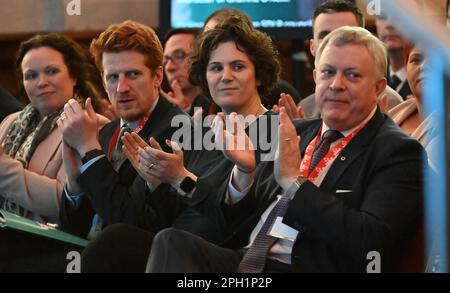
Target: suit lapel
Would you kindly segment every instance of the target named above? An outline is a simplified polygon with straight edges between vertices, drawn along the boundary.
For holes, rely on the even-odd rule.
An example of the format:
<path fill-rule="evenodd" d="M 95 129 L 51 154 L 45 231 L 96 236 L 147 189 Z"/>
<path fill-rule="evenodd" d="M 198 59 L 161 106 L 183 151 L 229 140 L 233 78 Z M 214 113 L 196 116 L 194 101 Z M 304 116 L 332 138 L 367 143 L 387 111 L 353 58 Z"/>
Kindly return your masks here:
<path fill-rule="evenodd" d="M 28 168 L 40 174 L 44 174 L 44 170 L 46 169 L 48 164 L 56 157 L 56 153 L 61 149 L 62 145 L 62 138 L 59 132 L 60 130 L 55 127 L 45 139 L 39 144 L 30 160 Z"/>
<path fill-rule="evenodd" d="M 156 138 L 160 132 L 167 128 L 168 125 L 170 125 L 170 120 L 172 116 L 168 114 L 170 109 L 169 107 L 173 107 L 164 97 L 160 95 L 158 102 L 148 120 L 141 131 L 139 132 L 139 136 L 145 140 L 148 141 L 149 138 L 152 137 Z"/>
<path fill-rule="evenodd" d="M 109 145 L 114 133 L 119 126 L 120 124 L 120 120 L 118 119 L 114 121 L 110 123 L 109 123 L 102 128 L 99 135 L 99 141 L 103 151 L 106 154 L 108 154 Z"/>
<path fill-rule="evenodd" d="M 352 163 L 361 155 L 362 155 L 371 143 L 379 128 L 384 122 L 386 119 L 378 107 L 374 116 L 367 124 L 349 143 L 334 161 L 321 184 L 320 188 L 325 191 L 331 191 L 335 186 L 338 181 Z"/>
<path fill-rule="evenodd" d="M 158 102 L 147 121 L 140 132 L 137 134 L 148 143 L 149 138 L 153 137 L 158 140 L 157 137 L 159 137 L 161 132 L 167 129 L 167 125 L 170 125 L 170 120 L 173 115 L 169 115 L 170 111 L 170 107 L 174 107 L 167 100 L 160 95 Z M 128 164 L 128 160 L 124 155 L 121 160 L 117 164 L 116 170 L 120 170 L 123 166 Z M 166 146 L 163 142 L 159 141 L 163 150 L 168 151 Z M 114 131 L 118 126 L 117 124 L 113 129 L 111 136 L 112 138 Z"/>

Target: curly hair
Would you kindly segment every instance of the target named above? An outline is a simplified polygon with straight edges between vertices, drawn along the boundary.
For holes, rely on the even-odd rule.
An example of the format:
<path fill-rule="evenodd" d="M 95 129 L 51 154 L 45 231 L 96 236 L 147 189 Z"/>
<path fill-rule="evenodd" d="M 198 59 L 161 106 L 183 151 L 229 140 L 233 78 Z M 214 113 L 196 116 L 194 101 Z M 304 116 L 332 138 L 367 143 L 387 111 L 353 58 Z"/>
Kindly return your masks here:
<path fill-rule="evenodd" d="M 61 34 L 54 33 L 37 35 L 21 43 L 15 61 L 15 69 L 17 77 L 19 81 L 19 91 L 25 98 L 26 95 L 22 80 L 23 74 L 21 65 L 24 57 L 30 50 L 45 47 L 51 48 L 61 53 L 65 64 L 71 77 L 77 80 L 74 90 L 74 94 L 83 100 L 83 101 L 89 97 L 92 99 L 95 111 L 100 111 L 99 101 L 102 99 L 102 92 L 97 84 L 99 77 L 97 72 L 89 57 L 88 52 L 80 45 L 69 37 Z"/>
<path fill-rule="evenodd" d="M 97 67 L 103 74 L 102 61 L 102 56 L 104 52 L 119 52 L 129 50 L 133 50 L 142 53 L 147 57 L 146 66 L 152 70 L 162 65 L 163 61 L 163 49 L 161 43 L 153 29 L 135 21 L 128 20 L 121 23 L 110 25 L 105 31 L 100 34 L 98 38 L 93 39 L 90 46 L 90 51 L 94 58 Z"/>
<path fill-rule="evenodd" d="M 194 51 L 191 59 L 192 63 L 189 74 L 189 79 L 192 84 L 197 85 L 201 87 L 205 95 L 211 96 L 206 77 L 206 70 L 212 52 L 217 48 L 219 44 L 231 41 L 235 43 L 238 49 L 247 54 L 255 68 L 256 79 L 261 82 L 258 88 L 258 92 L 261 98 L 265 97 L 278 83 L 281 69 L 277 51 L 270 37 L 266 34 L 250 26 L 244 22 L 238 17 L 233 15 L 215 28 L 206 32 L 201 35 L 195 45 Z"/>

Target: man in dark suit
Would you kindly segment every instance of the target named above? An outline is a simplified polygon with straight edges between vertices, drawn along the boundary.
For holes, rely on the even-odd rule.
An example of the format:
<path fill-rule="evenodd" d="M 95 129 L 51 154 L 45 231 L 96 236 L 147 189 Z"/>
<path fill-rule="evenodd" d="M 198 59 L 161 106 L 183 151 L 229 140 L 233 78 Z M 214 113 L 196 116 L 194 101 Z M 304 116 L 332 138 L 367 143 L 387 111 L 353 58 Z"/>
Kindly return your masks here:
<path fill-rule="evenodd" d="M 344 0 L 329 0 L 324 2 L 315 9 L 313 17 L 313 38 L 309 40 L 311 53 L 315 58 L 317 50 L 325 36 L 335 29 L 344 26 L 356 26 L 365 27 L 365 20 L 364 16 L 358 7 L 354 3 Z M 313 93 L 300 101 L 299 105 L 303 111 L 305 118 L 316 118 L 320 117 L 320 112 L 315 101 L 315 95 Z M 387 96 L 387 108 L 390 109 L 399 104 L 404 100 L 392 88 L 386 87 L 385 91 L 381 94 Z"/>
<path fill-rule="evenodd" d="M 219 110 L 218 106 L 208 97 L 202 94 L 200 87 L 192 84 L 189 80 L 189 69 L 190 65 L 188 56 L 192 54 L 194 42 L 199 33 L 199 29 L 187 28 L 176 28 L 168 32 L 165 37 L 163 64 L 165 75 L 170 86 L 171 90 L 167 95 L 167 99 L 171 102 L 187 112 L 189 115 L 193 116 L 195 110 L 199 108 L 203 109 L 203 116 L 214 114 Z"/>
<path fill-rule="evenodd" d="M 293 125 L 283 107 L 280 112 L 279 139 L 279 154 L 272 169 L 262 168 L 255 174 L 241 175 L 249 178 L 234 178 L 220 191 L 225 195 L 217 210 L 224 220 L 231 236 L 221 247 L 209 243 L 197 236 L 172 228 L 161 231 L 154 239 L 147 267 L 148 272 L 345 272 L 392 271 L 397 252 L 418 222 L 421 210 L 422 184 L 422 148 L 419 143 L 409 137 L 388 117 L 380 111 L 377 105 L 377 97 L 385 87 L 386 52 L 381 42 L 364 29 L 355 27 L 342 27 L 329 34 L 318 49 L 314 73 L 317 103 L 322 113 L 322 119 L 300 121 Z M 230 187 L 234 182 L 249 182 L 250 191 L 235 192 Z M 277 185 L 281 188 L 278 194 L 272 188 Z M 267 177 L 273 172 L 273 180 Z"/>
<path fill-rule="evenodd" d="M 165 211 L 163 206 L 171 197 L 150 199 L 146 197 L 147 184 L 141 178 L 122 152 L 122 137 L 125 132 L 135 132 L 146 141 L 152 136 L 167 151 L 171 150 L 165 143 L 176 129 L 171 126 L 171 120 L 175 115 L 188 115 L 159 95 L 160 85 L 163 77 L 162 62 L 162 47 L 155 33 L 151 28 L 132 21 L 127 21 L 120 24 L 112 25 L 97 38 L 92 41 L 90 49 L 102 74 L 103 82 L 111 103 L 121 118 L 108 124 L 98 133 L 97 118 L 88 100 L 84 111 L 75 100 L 71 100 L 65 105 L 64 114 L 59 123 L 62 128 L 65 143 L 63 156 L 68 178 L 68 182 L 62 199 L 60 216 L 63 229 L 91 239 L 103 226 L 115 223 L 127 223 L 151 230 L 160 228 L 153 225 L 164 223 L 161 219 L 157 222 L 152 220 L 158 216 L 169 218 L 173 211 Z M 185 169 L 185 176 L 194 176 Z"/>
<path fill-rule="evenodd" d="M 406 78 L 406 65 L 405 50 L 408 41 L 402 36 L 395 26 L 392 20 L 387 18 L 385 15 L 381 15 L 376 18 L 376 24 L 377 34 L 380 40 L 385 44 L 387 48 L 389 64 L 388 73 L 388 85 L 396 91 L 405 99 L 412 93 Z"/>
<path fill-rule="evenodd" d="M 23 108 L 23 105 L 13 96 L 6 90 L 0 86 L 0 123 L 7 116 L 12 113 L 19 111 Z"/>

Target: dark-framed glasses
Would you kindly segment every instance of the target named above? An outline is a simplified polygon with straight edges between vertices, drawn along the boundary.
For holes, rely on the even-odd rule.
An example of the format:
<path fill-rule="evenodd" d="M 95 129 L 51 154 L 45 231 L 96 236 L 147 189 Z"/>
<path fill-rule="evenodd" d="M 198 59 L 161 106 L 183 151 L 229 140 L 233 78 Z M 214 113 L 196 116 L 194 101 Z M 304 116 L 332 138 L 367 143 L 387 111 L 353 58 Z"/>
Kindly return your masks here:
<path fill-rule="evenodd" d="M 182 63 L 186 58 L 187 57 L 187 53 L 185 51 L 181 50 L 176 50 L 170 55 L 164 55 L 163 58 L 163 65 L 164 67 L 168 64 L 169 60 L 178 65 Z"/>

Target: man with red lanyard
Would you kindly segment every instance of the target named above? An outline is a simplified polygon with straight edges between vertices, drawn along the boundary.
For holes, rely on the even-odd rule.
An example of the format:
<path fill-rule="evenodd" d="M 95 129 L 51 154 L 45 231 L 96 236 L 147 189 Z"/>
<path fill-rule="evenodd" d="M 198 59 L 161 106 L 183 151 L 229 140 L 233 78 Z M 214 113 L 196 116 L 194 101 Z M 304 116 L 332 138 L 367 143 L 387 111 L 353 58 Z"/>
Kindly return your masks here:
<path fill-rule="evenodd" d="M 315 62 L 316 102 L 322 112 L 322 119 L 290 121 L 285 109 L 281 108 L 280 115 L 278 156 L 274 163 L 238 178 L 232 178 L 223 191 L 224 201 L 218 210 L 228 222 L 227 229 L 234 231 L 228 241 L 219 247 L 189 233 L 171 228 L 161 232 L 155 237 L 147 266 L 147 272 L 376 272 L 393 270 L 398 250 L 418 223 L 421 211 L 422 183 L 422 148 L 419 143 L 405 134 L 391 119 L 381 112 L 377 104 L 377 96 L 386 86 L 385 72 L 387 64 L 386 52 L 382 43 L 367 30 L 357 27 L 343 27 L 335 30 L 326 37 L 318 50 Z M 281 187 L 278 192 L 266 193 L 277 185 Z M 272 172 L 272 181 L 268 176 Z"/>
<path fill-rule="evenodd" d="M 75 100 L 70 100 L 64 107 L 64 116 L 60 122 L 64 137 L 65 145 L 63 157 L 68 179 L 61 205 L 61 220 L 63 229 L 91 239 L 103 226 L 115 223 L 127 223 L 147 229 L 152 228 L 154 211 L 147 206 L 146 185 L 121 150 L 123 145 L 121 138 L 124 133 L 133 131 L 147 141 L 152 137 L 167 151 L 171 150 L 165 143 L 177 129 L 171 127 L 171 120 L 176 115 L 188 115 L 178 108 L 173 106 L 164 98 L 160 96 L 160 86 L 163 76 L 163 49 L 154 31 L 148 27 L 133 21 L 128 21 L 112 25 L 97 38 L 92 41 L 90 50 L 101 73 L 104 87 L 112 104 L 121 118 L 104 126 L 100 133 L 97 132 L 97 121 L 89 101 L 83 110 Z"/>

